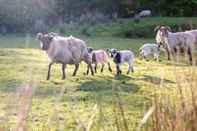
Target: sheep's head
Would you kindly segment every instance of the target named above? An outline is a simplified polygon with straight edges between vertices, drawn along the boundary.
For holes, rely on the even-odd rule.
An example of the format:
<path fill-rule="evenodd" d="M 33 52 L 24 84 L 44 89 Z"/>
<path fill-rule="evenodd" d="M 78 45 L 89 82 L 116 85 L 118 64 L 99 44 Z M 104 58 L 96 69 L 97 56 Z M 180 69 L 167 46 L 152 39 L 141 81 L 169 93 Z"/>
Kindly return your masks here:
<path fill-rule="evenodd" d="M 109 52 L 111 57 L 113 58 L 117 52 L 118 50 L 113 48 L 111 49 L 106 50 Z"/>
<path fill-rule="evenodd" d="M 88 53 L 92 53 L 93 49 L 92 47 L 87 47 Z"/>
<path fill-rule="evenodd" d="M 169 33 L 171 30 L 169 26 L 157 26 L 154 30 L 156 33 L 157 31 L 156 38 L 156 43 L 161 45 L 165 44 L 165 39 L 168 37 Z"/>
<path fill-rule="evenodd" d="M 42 50 L 47 50 L 48 49 L 51 42 L 54 36 L 50 34 L 45 34 L 39 33 L 37 34 L 37 38 L 40 42 L 40 45 Z"/>

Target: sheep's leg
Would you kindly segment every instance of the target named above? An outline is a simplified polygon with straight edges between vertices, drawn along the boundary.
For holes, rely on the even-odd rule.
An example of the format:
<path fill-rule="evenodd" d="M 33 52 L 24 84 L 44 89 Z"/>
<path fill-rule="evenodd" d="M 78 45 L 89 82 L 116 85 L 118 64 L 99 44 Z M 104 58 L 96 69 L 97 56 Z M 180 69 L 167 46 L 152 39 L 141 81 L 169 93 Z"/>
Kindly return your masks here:
<path fill-rule="evenodd" d="M 48 69 L 47 80 L 51 79 L 50 78 L 51 67 L 53 63 L 51 63 L 48 65 Z"/>
<path fill-rule="evenodd" d="M 128 66 L 129 64 L 127 73 L 128 75 L 131 71 L 134 72 L 133 65 L 133 61 L 129 61 L 131 62 L 128 62 Z"/>
<path fill-rule="evenodd" d="M 192 64 L 193 60 L 192 53 L 191 49 L 189 48 L 188 47 L 188 51 L 189 61 L 192 66 Z"/>
<path fill-rule="evenodd" d="M 134 69 L 132 65 L 131 67 L 131 71 L 134 72 Z"/>
<path fill-rule="evenodd" d="M 94 72 L 91 64 L 88 65 L 91 71 L 91 74 L 94 75 Z"/>
<path fill-rule="evenodd" d="M 64 80 L 66 78 L 65 71 L 66 64 L 62 64 L 62 80 Z"/>
<path fill-rule="evenodd" d="M 108 63 L 108 69 L 111 73 L 112 71 L 112 69 L 110 63 L 108 61 L 107 65 Z"/>
<path fill-rule="evenodd" d="M 88 64 L 87 67 L 87 71 L 86 73 L 88 76 L 90 68 Z"/>
<path fill-rule="evenodd" d="M 97 73 L 97 66 L 96 62 L 94 67 L 95 73 Z"/>
<path fill-rule="evenodd" d="M 131 63 L 129 63 L 127 74 L 129 74 L 131 72 L 132 68 Z"/>
<path fill-rule="evenodd" d="M 159 54 L 154 54 L 154 58 L 158 63 L 159 61 Z"/>
<path fill-rule="evenodd" d="M 116 66 L 117 75 L 121 74 L 122 71 L 120 69 L 120 65 L 118 63 Z"/>
<path fill-rule="evenodd" d="M 166 47 L 167 57 L 168 60 L 171 60 L 170 55 L 170 51 L 168 47 Z"/>
<path fill-rule="evenodd" d="M 147 56 L 144 56 L 144 58 L 146 61 L 150 61 L 149 60 Z"/>
<path fill-rule="evenodd" d="M 103 64 L 102 63 L 101 72 L 102 73 L 105 65 Z"/>
<path fill-rule="evenodd" d="M 73 76 L 75 76 L 78 70 L 79 66 L 79 64 L 75 64 L 75 68 L 73 74 Z"/>

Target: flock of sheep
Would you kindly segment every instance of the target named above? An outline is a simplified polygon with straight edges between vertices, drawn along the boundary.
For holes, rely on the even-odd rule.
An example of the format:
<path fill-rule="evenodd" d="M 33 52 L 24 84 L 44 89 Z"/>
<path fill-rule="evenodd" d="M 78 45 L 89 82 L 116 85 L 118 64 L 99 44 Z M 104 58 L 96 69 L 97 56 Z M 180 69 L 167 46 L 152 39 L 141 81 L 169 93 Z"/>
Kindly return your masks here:
<path fill-rule="evenodd" d="M 41 48 L 45 51 L 48 56 L 49 60 L 47 79 L 48 81 L 50 78 L 51 66 L 55 63 L 62 63 L 62 79 L 66 79 L 65 69 L 67 64 L 75 65 L 75 70 L 74 68 L 73 76 L 75 76 L 78 70 L 80 62 L 83 61 L 87 64 L 87 69 L 86 74 L 89 74 L 89 70 L 93 76 L 97 71 L 97 65 L 102 64 L 101 71 L 102 73 L 105 65 L 106 63 L 110 72 L 112 72 L 111 66 L 109 60 L 111 56 L 116 66 L 116 71 L 117 75 L 121 74 L 120 66 L 124 63 L 128 63 L 128 69 L 127 74 L 134 71 L 134 53 L 129 50 L 125 50 L 109 49 L 106 51 L 101 49 L 99 50 L 95 50 L 91 47 L 87 47 L 84 41 L 72 36 L 68 37 L 61 36 L 55 33 L 46 33 L 48 34 L 37 33 L 37 38 L 40 42 Z M 194 61 L 195 43 L 197 43 L 197 30 L 191 30 L 189 31 L 172 33 L 170 28 L 166 26 L 158 26 L 155 28 L 156 34 L 156 44 L 152 43 L 148 43 L 143 45 L 139 50 L 139 54 L 145 59 L 151 55 L 153 55 L 155 60 L 159 61 L 160 51 L 161 49 L 165 49 L 169 61 L 171 58 L 173 56 L 179 52 L 184 52 L 188 55 L 190 64 L 195 64 Z"/>

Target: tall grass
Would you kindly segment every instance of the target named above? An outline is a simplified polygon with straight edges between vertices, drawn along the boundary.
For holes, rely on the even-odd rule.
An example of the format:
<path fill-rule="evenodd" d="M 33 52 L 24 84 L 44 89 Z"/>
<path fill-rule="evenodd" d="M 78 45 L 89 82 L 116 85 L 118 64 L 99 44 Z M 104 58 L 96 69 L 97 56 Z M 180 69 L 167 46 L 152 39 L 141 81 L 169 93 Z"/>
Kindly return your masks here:
<path fill-rule="evenodd" d="M 152 105 L 148 111 L 145 114 L 143 118 L 140 122 L 138 126 L 137 131 L 141 130 L 143 126 L 146 131 L 196 131 L 197 129 L 197 91 L 196 93 L 197 87 L 197 75 L 195 61 L 193 61 L 193 66 L 188 67 L 187 69 L 181 68 L 182 69 L 177 69 L 176 64 L 180 62 L 180 58 L 179 57 L 174 65 L 174 69 L 173 73 L 176 81 L 176 86 L 172 95 L 170 95 L 166 91 L 165 87 L 162 85 L 159 86 L 164 89 L 159 92 L 155 90 Z"/>

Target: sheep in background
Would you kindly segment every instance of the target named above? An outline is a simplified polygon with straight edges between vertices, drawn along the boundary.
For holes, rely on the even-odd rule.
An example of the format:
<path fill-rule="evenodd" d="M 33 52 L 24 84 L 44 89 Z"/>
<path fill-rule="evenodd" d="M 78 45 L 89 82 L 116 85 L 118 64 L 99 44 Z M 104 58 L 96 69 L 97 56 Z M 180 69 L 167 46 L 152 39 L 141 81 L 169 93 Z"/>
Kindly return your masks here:
<path fill-rule="evenodd" d="M 155 29 L 156 32 L 157 30 L 156 39 L 157 44 L 158 44 L 164 47 L 164 50 L 165 48 L 167 53 L 168 59 L 169 61 L 170 59 L 170 55 L 173 55 L 178 52 L 176 51 L 186 52 L 188 52 L 187 53 L 189 57 L 189 61 L 191 65 L 193 61 L 193 56 L 195 49 L 194 44 L 195 46 L 195 36 L 190 33 L 186 32 L 182 32 L 172 33 L 170 27 L 164 26 L 157 26 Z"/>
<path fill-rule="evenodd" d="M 146 59 L 150 56 L 153 55 L 154 59 L 157 61 L 159 61 L 160 52 L 160 48 L 159 45 L 152 43 L 148 43 L 144 44 L 144 45 L 140 47 L 139 52 L 140 56 L 141 56 L 145 59 Z"/>
<path fill-rule="evenodd" d="M 143 17 L 151 16 L 152 13 L 151 10 L 143 10 L 139 12 L 136 16 Z"/>
<path fill-rule="evenodd" d="M 92 58 L 92 64 L 94 64 L 94 69 L 96 74 L 97 72 L 97 65 L 100 64 L 102 65 L 101 70 L 102 73 L 105 65 L 106 62 L 108 65 L 108 69 L 111 73 L 112 72 L 111 65 L 110 67 L 109 57 L 106 51 L 102 50 L 93 50 L 93 48 L 89 47 L 88 46 L 88 51 Z M 89 69 L 91 68 L 87 68 L 87 74 L 89 73 Z"/>
<path fill-rule="evenodd" d="M 79 63 L 82 61 L 85 61 L 88 65 L 91 70 L 93 76 L 93 70 L 91 64 L 91 58 L 89 57 L 87 48 L 85 42 L 77 38 L 73 37 L 65 37 L 48 34 L 37 33 L 37 39 L 40 41 L 41 49 L 45 51 L 48 56 L 49 62 L 47 78 L 48 81 L 50 78 L 51 66 L 55 63 L 61 63 L 62 65 L 62 79 L 64 79 L 66 78 L 65 71 L 66 64 L 74 64 L 75 66 L 74 73 L 73 71 L 73 76 L 75 76 L 79 67 Z"/>
<path fill-rule="evenodd" d="M 129 50 L 122 50 L 118 51 L 117 49 L 110 49 L 109 52 L 110 54 L 113 59 L 113 60 L 116 65 L 117 76 L 118 75 L 122 73 L 122 72 L 120 68 L 120 66 L 124 63 L 128 63 L 129 67 L 128 68 L 127 74 L 129 74 L 131 71 L 134 72 L 133 65 L 134 60 L 134 56 L 133 52 L 132 52 Z"/>

